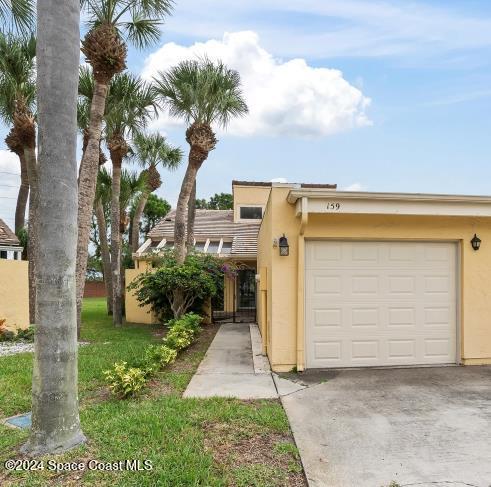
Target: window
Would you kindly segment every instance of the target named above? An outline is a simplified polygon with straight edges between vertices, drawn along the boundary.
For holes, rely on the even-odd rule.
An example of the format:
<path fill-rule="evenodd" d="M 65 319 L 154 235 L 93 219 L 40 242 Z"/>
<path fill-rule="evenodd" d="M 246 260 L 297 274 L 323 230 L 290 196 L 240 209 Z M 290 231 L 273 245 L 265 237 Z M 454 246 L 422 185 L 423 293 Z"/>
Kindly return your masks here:
<path fill-rule="evenodd" d="M 8 254 L 7 251 L 2 250 L 1 252 L 0 250 L 0 259 L 6 259 L 8 258 Z"/>
<path fill-rule="evenodd" d="M 241 206 L 240 209 L 240 219 L 262 219 L 262 214 L 263 210 L 262 207 L 258 206 Z"/>
<path fill-rule="evenodd" d="M 207 253 L 217 253 L 219 248 L 220 242 L 221 241 L 210 241 L 210 242 L 207 249 Z"/>
<path fill-rule="evenodd" d="M 223 244 L 221 250 L 221 254 L 230 254 L 232 249 L 232 242 L 223 242 Z"/>
<path fill-rule="evenodd" d="M 203 242 L 196 242 L 195 245 L 195 250 L 198 252 L 203 252 L 204 250 L 205 244 L 206 246 L 206 241 L 201 241 Z"/>

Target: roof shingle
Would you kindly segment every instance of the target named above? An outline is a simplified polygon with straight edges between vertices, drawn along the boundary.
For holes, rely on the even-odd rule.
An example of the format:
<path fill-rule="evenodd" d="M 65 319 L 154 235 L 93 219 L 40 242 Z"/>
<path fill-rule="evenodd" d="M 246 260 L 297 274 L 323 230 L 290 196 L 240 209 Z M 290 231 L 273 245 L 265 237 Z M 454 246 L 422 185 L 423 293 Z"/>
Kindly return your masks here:
<path fill-rule="evenodd" d="M 194 230 L 194 234 L 197 241 L 208 238 L 218 240 L 223 238 L 232 242 L 231 256 L 236 255 L 256 257 L 257 253 L 257 239 L 261 221 L 241 222 L 234 223 L 234 214 L 233 210 L 205 210 L 197 209 Z M 175 210 L 172 210 L 167 216 L 160 220 L 158 224 L 149 232 L 148 237 L 155 241 L 160 241 L 164 239 L 170 240 L 174 240 Z"/>
<path fill-rule="evenodd" d="M 0 221 L 0 245 L 9 246 L 19 246 L 20 243 L 17 237 L 11 229 L 7 225 L 1 218 Z"/>

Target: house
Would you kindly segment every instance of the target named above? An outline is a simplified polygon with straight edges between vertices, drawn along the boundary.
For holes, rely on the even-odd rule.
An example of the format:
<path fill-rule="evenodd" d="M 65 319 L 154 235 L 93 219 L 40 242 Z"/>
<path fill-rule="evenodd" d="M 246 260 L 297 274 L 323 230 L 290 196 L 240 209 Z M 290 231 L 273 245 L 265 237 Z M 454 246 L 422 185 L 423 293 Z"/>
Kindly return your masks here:
<path fill-rule="evenodd" d="M 268 354 L 273 370 L 282 371 L 337 367 L 409 366 L 453 364 L 474 365 L 491 363 L 491 199 L 485 196 L 353 192 L 337 190 L 335 185 L 315 185 L 237 182 L 233 183 L 234 209 L 230 212 L 198 212 L 196 220 L 196 239 L 198 247 L 227 259 L 243 262 L 245 271 L 234 285 L 225 286 L 223 311 L 239 311 L 252 305 L 254 292 L 257 305 L 256 313 L 263 340 L 263 352 Z M 146 249 L 172 244 L 172 214 L 170 220 L 159 223 L 134 258 L 139 272 L 148 267 Z M 257 227 L 257 242 L 250 236 Z"/>
<path fill-rule="evenodd" d="M 24 328 L 29 326 L 28 271 L 28 262 L 21 259 L 23 249 L 17 237 L 4 221 L 0 219 L 0 320 L 5 320 L 4 326 L 9 329 Z"/>

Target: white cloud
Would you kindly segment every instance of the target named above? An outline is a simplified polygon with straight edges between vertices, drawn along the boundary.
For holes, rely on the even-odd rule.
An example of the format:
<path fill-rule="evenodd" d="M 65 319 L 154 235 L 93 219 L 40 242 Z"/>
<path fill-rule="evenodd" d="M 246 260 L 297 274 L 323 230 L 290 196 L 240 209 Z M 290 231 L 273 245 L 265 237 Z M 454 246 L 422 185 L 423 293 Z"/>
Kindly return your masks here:
<path fill-rule="evenodd" d="M 366 186 L 358 182 L 356 182 L 344 187 L 342 187 L 341 190 L 344 191 L 351 191 L 355 192 L 360 191 L 365 191 L 367 190 Z"/>
<path fill-rule="evenodd" d="M 209 40 L 203 43 L 196 43 L 188 47 L 168 42 L 146 59 L 142 75 L 149 78 L 185 59 L 192 59 L 205 54 L 212 59 L 220 59 L 229 66 L 239 71 L 242 80 L 244 93 L 250 112 L 246 117 L 231 122 L 228 132 L 239 135 L 327 136 L 339 132 L 372 124 L 365 112 L 371 101 L 358 89 L 345 80 L 341 71 L 335 69 L 311 67 L 304 59 L 299 58 L 286 61 L 276 59 L 260 45 L 258 35 L 250 30 L 232 33 L 226 33 L 221 40 Z M 167 126 L 171 121 L 163 116 L 157 125 L 161 128 Z"/>
<path fill-rule="evenodd" d="M 0 216 L 12 229 L 14 224 L 14 218 L 17 194 L 20 181 L 20 169 L 18 157 L 13 153 L 7 150 L 0 150 Z"/>

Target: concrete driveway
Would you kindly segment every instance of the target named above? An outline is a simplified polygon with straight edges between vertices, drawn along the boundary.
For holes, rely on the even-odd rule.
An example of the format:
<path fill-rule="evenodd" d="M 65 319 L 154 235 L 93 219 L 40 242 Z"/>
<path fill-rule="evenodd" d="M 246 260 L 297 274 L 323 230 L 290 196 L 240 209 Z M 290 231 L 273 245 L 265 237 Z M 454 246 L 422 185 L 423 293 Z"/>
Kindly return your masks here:
<path fill-rule="evenodd" d="M 310 485 L 326 487 L 376 487 L 387 486 L 393 481 L 402 486 L 468 486 L 491 487 L 491 367 L 433 367 L 432 368 L 376 370 L 372 369 L 306 373 L 299 376 L 309 387 L 282 397 L 304 465 Z"/>

